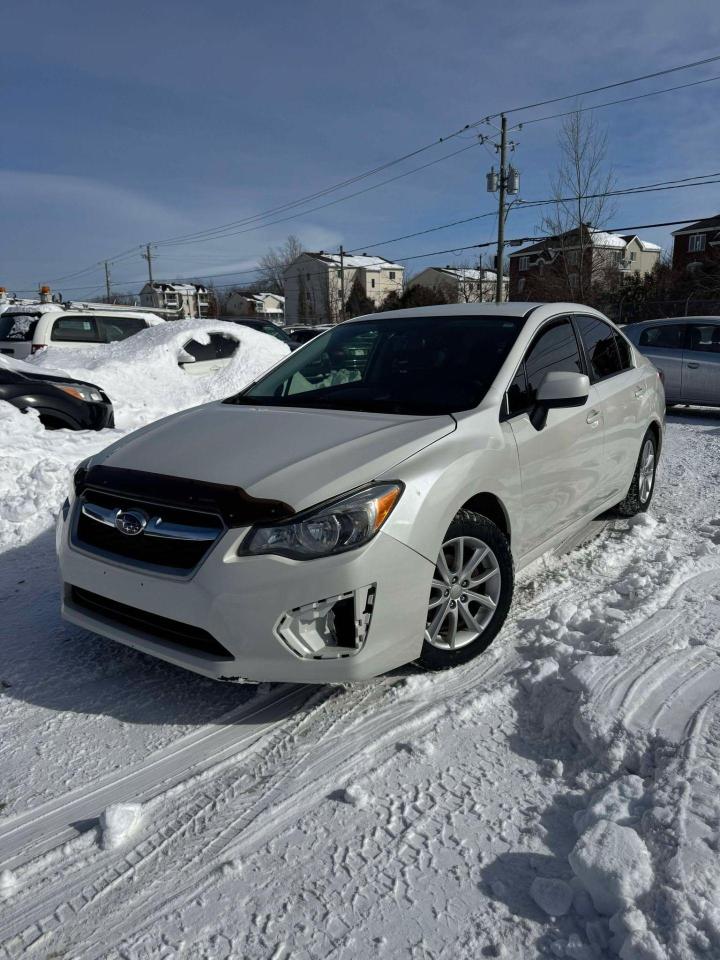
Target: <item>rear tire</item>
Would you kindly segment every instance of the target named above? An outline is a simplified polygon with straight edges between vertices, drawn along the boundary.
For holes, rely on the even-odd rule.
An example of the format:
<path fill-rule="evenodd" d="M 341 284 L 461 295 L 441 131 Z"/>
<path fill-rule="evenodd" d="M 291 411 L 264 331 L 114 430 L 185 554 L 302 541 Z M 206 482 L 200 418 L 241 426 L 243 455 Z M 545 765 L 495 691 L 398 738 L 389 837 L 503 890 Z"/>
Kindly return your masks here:
<path fill-rule="evenodd" d="M 514 567 L 508 539 L 496 525 L 484 516 L 462 509 L 453 520 L 446 534 L 438 556 L 429 602 L 425 637 L 419 663 L 428 669 L 446 669 L 469 661 L 487 648 L 503 626 L 512 600 L 514 584 Z"/>
<path fill-rule="evenodd" d="M 622 517 L 631 517 L 648 510 L 654 493 L 657 462 L 657 442 L 653 430 L 648 430 L 643 439 L 637 464 L 629 490 L 624 500 L 616 507 L 615 512 Z"/>

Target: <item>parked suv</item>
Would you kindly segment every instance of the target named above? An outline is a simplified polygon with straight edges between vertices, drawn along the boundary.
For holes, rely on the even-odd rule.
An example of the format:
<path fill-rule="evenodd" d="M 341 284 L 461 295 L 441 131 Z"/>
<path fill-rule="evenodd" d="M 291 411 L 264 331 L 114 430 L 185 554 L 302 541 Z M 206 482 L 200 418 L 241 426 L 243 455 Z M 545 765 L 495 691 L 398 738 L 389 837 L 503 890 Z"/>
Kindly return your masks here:
<path fill-rule="evenodd" d="M 31 304 L 11 307 L 0 314 L 0 353 L 22 359 L 46 346 L 65 348 L 91 347 L 124 339 L 150 326 L 164 321 L 153 313 L 91 309 L 68 309 L 58 304 Z"/>
<path fill-rule="evenodd" d="M 613 506 L 626 517 L 649 508 L 661 444 L 665 403 L 659 373 L 604 316 L 589 308 L 572 304 L 460 304 L 390 312 L 348 320 L 309 342 L 236 396 L 190 409 L 129 435 L 80 466 L 59 521 L 57 539 L 63 586 L 63 614 L 71 622 L 211 677 L 227 680 L 333 682 L 369 678 L 411 660 L 433 668 L 459 664 L 484 650 L 500 630 L 510 607 L 515 571 L 580 532 L 590 520 Z"/>

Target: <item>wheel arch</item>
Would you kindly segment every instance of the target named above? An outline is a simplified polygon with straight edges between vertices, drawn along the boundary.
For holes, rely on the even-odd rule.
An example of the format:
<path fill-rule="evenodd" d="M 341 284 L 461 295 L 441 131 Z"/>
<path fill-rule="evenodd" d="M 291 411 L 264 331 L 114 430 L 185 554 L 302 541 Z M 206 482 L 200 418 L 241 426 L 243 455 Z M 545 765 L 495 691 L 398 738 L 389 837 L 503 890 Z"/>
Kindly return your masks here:
<path fill-rule="evenodd" d="M 660 424 L 656 419 L 651 419 L 648 430 L 652 432 L 655 439 L 657 452 L 658 454 L 662 451 L 663 437 L 663 433 Z"/>
<path fill-rule="evenodd" d="M 503 533 L 511 544 L 512 534 L 510 521 L 507 509 L 498 496 L 486 491 L 475 494 L 459 507 L 482 515 L 493 522 Z"/>

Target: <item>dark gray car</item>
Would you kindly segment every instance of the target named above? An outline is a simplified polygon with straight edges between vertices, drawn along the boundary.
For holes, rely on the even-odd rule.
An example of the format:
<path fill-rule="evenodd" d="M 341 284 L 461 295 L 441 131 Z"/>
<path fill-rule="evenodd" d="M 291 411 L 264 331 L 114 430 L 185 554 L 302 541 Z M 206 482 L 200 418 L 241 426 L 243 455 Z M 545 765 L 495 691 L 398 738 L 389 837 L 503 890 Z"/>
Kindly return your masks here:
<path fill-rule="evenodd" d="M 623 331 L 640 352 L 647 356 L 664 375 L 667 404 L 681 403 L 714 406 L 720 406 L 720 317 L 680 317 L 635 323 L 627 326 Z"/>

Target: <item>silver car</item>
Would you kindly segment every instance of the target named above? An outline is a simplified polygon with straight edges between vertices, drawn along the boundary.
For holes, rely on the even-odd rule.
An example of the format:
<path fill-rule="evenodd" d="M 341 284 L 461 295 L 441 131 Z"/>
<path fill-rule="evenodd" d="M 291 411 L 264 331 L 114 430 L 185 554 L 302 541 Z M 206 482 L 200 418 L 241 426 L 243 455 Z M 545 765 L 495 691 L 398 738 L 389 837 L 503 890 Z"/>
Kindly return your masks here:
<path fill-rule="evenodd" d="M 412 660 L 434 669 L 460 664 L 483 651 L 498 633 L 511 607 L 515 572 L 575 535 L 609 507 L 628 517 L 649 508 L 663 432 L 665 397 L 658 372 L 601 313 L 576 304 L 466 304 L 389 312 L 347 320 L 308 343 L 235 396 L 181 412 L 131 434 L 79 466 L 59 519 L 57 536 L 65 617 L 73 623 L 200 673 L 222 680 L 337 682 L 370 678 Z"/>
<path fill-rule="evenodd" d="M 681 317 L 641 322 L 629 325 L 623 331 L 636 347 L 663 372 L 668 406 L 679 403 L 713 406 L 720 406 L 720 317 Z"/>

